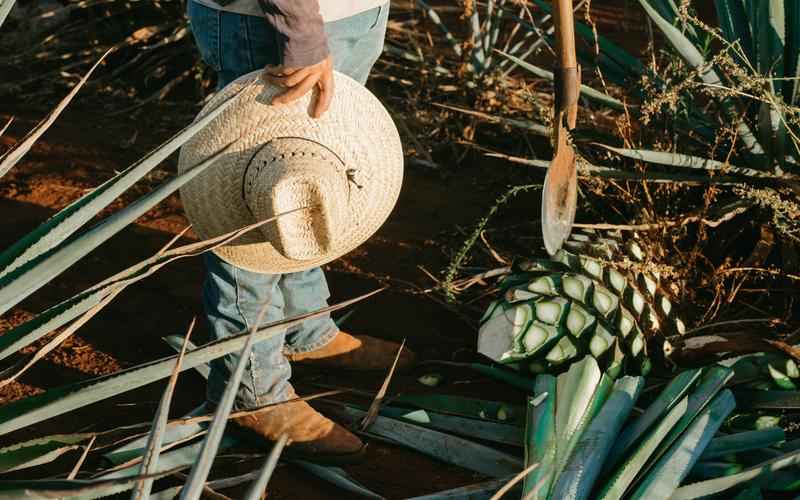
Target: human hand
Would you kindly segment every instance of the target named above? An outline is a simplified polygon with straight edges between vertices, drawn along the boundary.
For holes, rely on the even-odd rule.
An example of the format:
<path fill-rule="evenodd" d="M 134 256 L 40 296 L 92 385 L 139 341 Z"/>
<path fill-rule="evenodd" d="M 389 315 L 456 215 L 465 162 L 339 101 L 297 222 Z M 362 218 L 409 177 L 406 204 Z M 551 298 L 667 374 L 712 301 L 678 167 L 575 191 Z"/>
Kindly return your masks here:
<path fill-rule="evenodd" d="M 302 97 L 315 87 L 317 91 L 313 97 L 309 113 L 314 118 L 320 118 L 328 109 L 333 97 L 334 89 L 333 66 L 332 58 L 328 56 L 317 64 L 296 68 L 288 68 L 280 66 L 266 66 L 263 75 L 264 79 L 287 89 L 274 97 L 271 103 L 277 105 L 290 103 Z"/>

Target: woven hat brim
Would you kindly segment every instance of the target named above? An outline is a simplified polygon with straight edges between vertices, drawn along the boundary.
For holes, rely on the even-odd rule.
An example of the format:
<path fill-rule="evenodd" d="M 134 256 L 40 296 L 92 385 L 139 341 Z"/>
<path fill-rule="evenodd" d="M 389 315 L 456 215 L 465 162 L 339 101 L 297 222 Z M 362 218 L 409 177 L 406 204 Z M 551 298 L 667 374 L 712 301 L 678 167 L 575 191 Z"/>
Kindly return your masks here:
<path fill-rule="evenodd" d="M 337 244 L 317 259 L 300 261 L 286 258 L 265 237 L 262 231 L 253 230 L 214 251 L 220 258 L 238 267 L 261 273 L 283 273 L 303 271 L 325 264 L 353 250 L 375 233 L 388 217 L 397 201 L 403 180 L 403 153 L 398 132 L 386 109 L 367 89 L 345 75 L 335 73 L 335 94 L 330 108 L 320 120 L 308 116 L 310 94 L 291 104 L 278 107 L 268 104 L 281 89 L 260 80 L 260 70 L 233 81 L 211 99 L 199 114 L 198 119 L 242 89 L 241 94 L 234 103 L 181 148 L 179 171 L 189 169 L 233 142 L 228 151 L 211 166 L 181 189 L 181 197 L 186 214 L 198 236 L 205 239 L 222 235 L 257 222 L 245 203 L 242 192 L 242 180 L 249 161 L 260 147 L 270 141 L 285 137 L 301 138 L 316 142 L 334 152 L 348 168 L 355 171 L 354 189 L 349 192 L 348 219 L 338 231 Z"/>

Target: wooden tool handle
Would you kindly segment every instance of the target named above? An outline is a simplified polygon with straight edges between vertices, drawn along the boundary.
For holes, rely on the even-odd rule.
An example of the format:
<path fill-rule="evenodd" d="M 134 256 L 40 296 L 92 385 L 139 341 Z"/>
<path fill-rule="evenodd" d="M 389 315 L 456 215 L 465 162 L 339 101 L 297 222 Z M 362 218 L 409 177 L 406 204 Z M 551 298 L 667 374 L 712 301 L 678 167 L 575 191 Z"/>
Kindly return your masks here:
<path fill-rule="evenodd" d="M 553 0 L 553 14 L 555 26 L 556 49 L 558 58 L 558 65 L 554 70 L 555 82 L 555 106 L 556 116 L 565 113 L 568 128 L 573 129 L 576 124 L 578 98 L 580 90 L 580 77 L 577 65 L 573 11 L 572 0 Z"/>
<path fill-rule="evenodd" d="M 555 27 L 556 41 L 556 51 L 558 55 L 561 68 L 577 68 L 573 11 L 573 4 L 572 0 L 554 0 L 554 5 L 553 14 Z"/>

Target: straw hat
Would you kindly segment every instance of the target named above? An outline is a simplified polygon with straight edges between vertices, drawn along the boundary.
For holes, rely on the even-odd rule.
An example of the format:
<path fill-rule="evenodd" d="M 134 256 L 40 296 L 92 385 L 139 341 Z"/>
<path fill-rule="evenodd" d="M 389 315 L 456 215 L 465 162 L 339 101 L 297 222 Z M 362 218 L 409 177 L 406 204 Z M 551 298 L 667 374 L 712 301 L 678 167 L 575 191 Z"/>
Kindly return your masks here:
<path fill-rule="evenodd" d="M 335 95 L 330 108 L 321 119 L 311 119 L 308 114 L 310 95 L 288 105 L 272 107 L 270 100 L 281 89 L 262 81 L 257 71 L 241 77 L 221 90 L 201 111 L 200 117 L 245 86 L 240 98 L 182 147 L 178 171 L 183 171 L 199 163 L 233 142 L 232 147 L 209 167 L 181 189 L 182 203 L 195 231 L 203 239 L 215 237 L 281 214 L 292 212 L 249 232 L 215 251 L 220 258 L 241 268 L 262 273 L 286 273 L 309 269 L 331 261 L 359 246 L 381 226 L 395 205 L 402 184 L 403 157 L 400 139 L 394 123 L 381 103 L 363 86 L 345 75 L 335 73 Z"/>

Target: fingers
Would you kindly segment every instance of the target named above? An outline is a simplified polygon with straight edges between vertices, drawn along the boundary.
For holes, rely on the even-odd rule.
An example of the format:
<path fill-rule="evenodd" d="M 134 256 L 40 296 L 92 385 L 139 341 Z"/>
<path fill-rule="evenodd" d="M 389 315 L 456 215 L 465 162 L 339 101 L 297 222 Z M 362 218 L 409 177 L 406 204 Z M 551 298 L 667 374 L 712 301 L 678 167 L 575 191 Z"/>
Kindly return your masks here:
<path fill-rule="evenodd" d="M 302 97 L 311 90 L 320 78 L 320 74 L 313 74 L 308 76 L 300 82 L 274 97 L 272 101 L 272 104 L 278 105 L 290 103 Z"/>
<path fill-rule="evenodd" d="M 274 84 L 284 87 L 293 87 L 309 76 L 309 75 L 314 72 L 314 67 L 305 67 L 307 68 L 293 69 L 289 69 L 287 70 L 279 68 L 271 71 L 267 69 L 264 73 L 264 79 Z"/>
<path fill-rule="evenodd" d="M 312 113 L 311 114 L 313 118 L 320 118 L 329 108 L 333 98 L 334 92 L 334 81 L 332 73 L 325 73 L 318 83 L 318 91 L 313 103 Z"/>
<path fill-rule="evenodd" d="M 295 68 L 289 68 L 278 66 L 266 66 L 262 74 L 262 78 L 267 81 L 286 89 L 272 99 L 272 104 L 277 105 L 288 104 L 304 96 L 316 86 L 317 90 L 311 101 L 311 105 L 308 111 L 312 117 L 318 118 L 329 109 L 333 97 L 334 89 L 333 66 L 330 55 L 321 62 L 310 66 Z"/>

